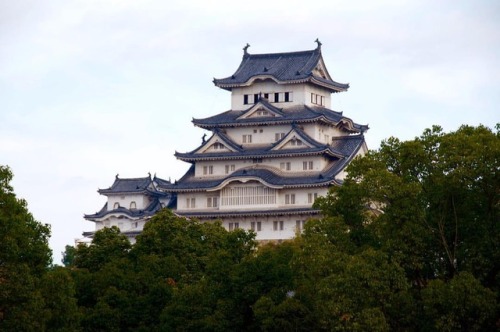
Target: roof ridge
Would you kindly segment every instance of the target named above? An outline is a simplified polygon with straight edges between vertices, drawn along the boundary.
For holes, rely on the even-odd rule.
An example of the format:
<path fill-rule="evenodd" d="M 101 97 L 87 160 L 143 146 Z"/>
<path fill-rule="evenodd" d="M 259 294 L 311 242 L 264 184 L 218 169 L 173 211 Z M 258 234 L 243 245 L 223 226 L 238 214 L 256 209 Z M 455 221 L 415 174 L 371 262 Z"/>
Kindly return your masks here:
<path fill-rule="evenodd" d="M 249 58 L 250 57 L 260 57 L 277 56 L 301 54 L 313 53 L 318 49 L 315 49 L 311 50 L 295 51 L 285 52 L 265 53 L 256 53 L 254 54 L 248 53 Z"/>

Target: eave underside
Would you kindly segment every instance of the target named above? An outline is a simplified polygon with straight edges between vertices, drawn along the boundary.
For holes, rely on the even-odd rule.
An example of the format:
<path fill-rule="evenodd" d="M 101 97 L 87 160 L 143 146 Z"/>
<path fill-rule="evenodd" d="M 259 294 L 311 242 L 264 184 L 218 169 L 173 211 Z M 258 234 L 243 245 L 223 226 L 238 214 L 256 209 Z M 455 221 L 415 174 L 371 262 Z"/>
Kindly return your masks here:
<path fill-rule="evenodd" d="M 320 214 L 320 210 L 309 208 L 304 208 L 300 209 L 285 209 L 267 210 L 245 211 L 228 211 L 206 212 L 208 211 L 192 212 L 176 211 L 176 214 L 188 218 L 193 218 L 205 220 L 215 220 L 227 218 L 242 217 L 272 217 L 277 216 L 300 215 L 308 215 L 312 216 Z"/>

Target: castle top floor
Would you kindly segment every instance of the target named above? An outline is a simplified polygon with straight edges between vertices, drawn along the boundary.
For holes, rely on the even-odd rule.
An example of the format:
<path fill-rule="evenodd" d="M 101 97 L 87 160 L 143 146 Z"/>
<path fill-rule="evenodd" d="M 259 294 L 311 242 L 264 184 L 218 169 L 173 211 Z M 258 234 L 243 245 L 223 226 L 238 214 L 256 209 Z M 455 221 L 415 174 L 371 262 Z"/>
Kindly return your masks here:
<path fill-rule="evenodd" d="M 331 93 L 346 91 L 349 87 L 349 84 L 338 83 L 333 80 L 327 70 L 321 53 L 321 44 L 317 39 L 318 47 L 314 50 L 295 52 L 263 54 L 251 54 L 247 52 L 249 45 L 245 46 L 242 61 L 234 74 L 228 77 L 220 79 L 214 79 L 214 85 L 232 92 L 231 105 L 231 110 L 243 110 L 258 102 L 262 98 L 280 108 L 286 108 L 299 105 L 331 107 Z"/>

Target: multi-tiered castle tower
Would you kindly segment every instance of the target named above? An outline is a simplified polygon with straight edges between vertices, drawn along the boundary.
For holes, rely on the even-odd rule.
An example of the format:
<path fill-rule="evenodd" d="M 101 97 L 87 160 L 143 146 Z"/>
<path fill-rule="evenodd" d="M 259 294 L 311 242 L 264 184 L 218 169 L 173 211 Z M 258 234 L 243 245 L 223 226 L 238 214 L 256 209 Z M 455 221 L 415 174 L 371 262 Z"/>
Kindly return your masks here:
<path fill-rule="evenodd" d="M 278 240 L 291 238 L 302 229 L 305 221 L 320 212 L 312 208 L 315 198 L 326 194 L 330 186 L 341 185 L 345 174 L 345 168 L 354 157 L 364 154 L 367 150 L 363 134 L 369 127 L 355 123 L 340 112 L 331 110 L 331 96 L 336 93 L 346 91 L 350 86 L 334 81 L 327 70 L 321 52 L 321 43 L 317 40 L 318 46 L 313 50 L 296 52 L 265 54 L 250 54 L 246 45 L 241 63 L 236 71 L 229 77 L 213 80 L 216 86 L 231 92 L 231 110 L 206 118 L 192 120 L 195 126 L 211 131 L 211 136 L 203 139 L 201 146 L 189 152 L 174 154 L 178 159 L 192 164 L 187 173 L 175 183 L 154 178 L 155 191 L 177 198 L 174 210 L 179 215 L 204 221 L 221 220 L 228 230 L 239 228 L 255 230 L 258 240 Z"/>

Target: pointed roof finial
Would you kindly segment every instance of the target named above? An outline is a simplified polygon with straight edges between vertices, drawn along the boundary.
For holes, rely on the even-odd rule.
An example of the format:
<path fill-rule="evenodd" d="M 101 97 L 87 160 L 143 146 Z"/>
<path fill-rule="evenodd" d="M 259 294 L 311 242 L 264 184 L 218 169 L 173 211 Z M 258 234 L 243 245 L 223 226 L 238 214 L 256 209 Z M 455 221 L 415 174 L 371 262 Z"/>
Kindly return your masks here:
<path fill-rule="evenodd" d="M 149 178 L 151 178 L 151 173 L 149 171 L 148 174 Z"/>
<path fill-rule="evenodd" d="M 247 43 L 245 47 L 243 49 L 244 51 L 244 55 L 247 55 L 248 54 L 247 49 L 251 46 Z"/>
<path fill-rule="evenodd" d="M 315 42 L 318 44 L 317 49 L 321 49 L 321 47 L 322 43 L 320 42 L 318 38 L 316 38 Z"/>
<path fill-rule="evenodd" d="M 115 178 L 118 179 L 119 178 L 119 174 L 117 173 Z"/>

